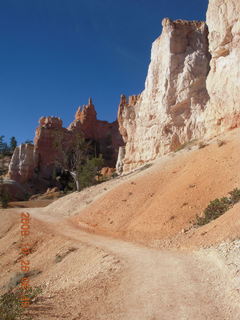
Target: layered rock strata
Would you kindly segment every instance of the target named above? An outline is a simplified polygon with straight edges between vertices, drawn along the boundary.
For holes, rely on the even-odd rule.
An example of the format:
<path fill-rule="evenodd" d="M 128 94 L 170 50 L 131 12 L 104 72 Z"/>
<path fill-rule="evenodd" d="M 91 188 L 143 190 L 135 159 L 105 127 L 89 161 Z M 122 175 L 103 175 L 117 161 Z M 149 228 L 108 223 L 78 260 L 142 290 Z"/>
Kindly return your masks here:
<path fill-rule="evenodd" d="M 22 144 L 16 148 L 10 162 L 9 167 L 9 175 L 11 179 L 17 181 L 22 184 L 23 184 L 27 181 L 33 176 L 34 170 L 34 145 L 30 144 Z"/>
<path fill-rule="evenodd" d="M 164 19 L 162 23 L 163 29 L 161 36 L 153 43 L 151 57 L 151 62 L 149 67 L 144 91 L 138 96 L 133 96 L 128 99 L 124 96 L 121 97 L 118 116 L 120 131 L 126 144 L 123 170 L 128 171 L 143 163 L 154 159 L 158 156 L 176 149 L 182 144 L 201 135 L 203 131 L 201 116 L 209 98 L 206 88 L 206 78 L 209 71 L 209 66 L 210 56 L 208 50 L 208 32 L 206 24 L 204 22 L 177 20 Z"/>
<path fill-rule="evenodd" d="M 119 146 L 123 145 L 123 141 L 118 129 L 118 122 L 109 123 L 105 121 L 97 120 L 95 108 L 90 98 L 89 103 L 79 108 L 76 113 L 75 119 L 68 128 L 63 128 L 61 119 L 54 117 L 42 117 L 39 121 L 39 126 L 36 130 L 34 145 L 24 144 L 16 148 L 10 164 L 8 174 L 10 178 L 22 184 L 29 184 L 34 186 L 38 186 L 37 192 L 53 185 L 57 171 L 67 167 L 67 155 L 73 150 L 75 141 L 80 134 L 87 140 L 92 142 L 96 149 L 95 152 L 98 154 L 103 154 L 106 166 L 114 168 L 116 164 Z"/>
<path fill-rule="evenodd" d="M 228 129 L 236 128 L 240 126 L 240 17 L 240 0 L 210 0 L 207 15 L 207 22 L 209 30 L 209 49 L 212 56 L 210 65 L 211 69 L 207 79 L 207 88 L 210 98 L 204 117 L 205 121 L 206 132 L 208 136 L 215 135 Z"/>
<path fill-rule="evenodd" d="M 47 180 L 57 162 L 62 164 L 64 160 L 64 153 L 71 149 L 71 145 L 76 137 L 80 132 L 87 139 L 96 142 L 98 151 L 104 155 L 107 166 L 115 166 L 118 152 L 117 170 L 119 173 L 129 171 L 164 154 L 177 149 L 182 145 L 192 140 L 212 137 L 226 130 L 240 127 L 240 0 L 210 0 L 207 15 L 207 24 L 203 22 L 179 20 L 173 21 L 167 18 L 162 21 L 163 28 L 162 35 L 152 44 L 151 60 L 145 84 L 145 88 L 142 94 L 128 97 L 121 96 L 118 112 L 118 121 L 111 123 L 97 120 L 95 109 L 91 99 L 86 106 L 80 107 L 77 111 L 75 119 L 67 129 L 63 128 L 60 119 L 50 117 L 41 119 L 39 128 L 37 129 L 34 148 L 30 147 L 17 148 L 10 167 L 10 175 L 18 181 L 27 181 L 33 172 Z"/>

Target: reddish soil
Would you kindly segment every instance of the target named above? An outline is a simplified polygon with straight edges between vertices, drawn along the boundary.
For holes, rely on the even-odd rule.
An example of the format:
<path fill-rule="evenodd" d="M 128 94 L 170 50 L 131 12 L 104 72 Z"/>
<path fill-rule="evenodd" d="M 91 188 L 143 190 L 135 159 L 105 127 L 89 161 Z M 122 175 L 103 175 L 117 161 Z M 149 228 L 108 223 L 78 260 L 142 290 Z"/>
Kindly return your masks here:
<path fill-rule="evenodd" d="M 222 137 L 226 143 L 219 147 L 215 140 L 209 141 L 209 145 L 201 149 L 196 146 L 190 150 L 186 149 L 157 160 L 152 167 L 145 170 L 139 170 L 129 175 L 84 190 L 80 193 L 74 193 L 60 199 L 43 208 L 34 208 L 33 201 L 27 204 L 30 208 L 0 210 L 0 256 L 1 262 L 0 291 L 5 292 L 9 287 L 9 281 L 15 278 L 20 269 L 20 212 L 27 211 L 31 216 L 31 233 L 28 241 L 31 245 L 32 253 L 28 256 L 31 263 L 31 270 L 36 272 L 30 278 L 31 286 L 42 286 L 43 292 L 38 300 L 28 310 L 33 319 L 46 320 L 62 319 L 75 320 L 168 320 L 204 319 L 238 320 L 240 316 L 240 281 L 233 277 L 225 260 L 219 256 L 217 249 L 213 248 L 206 250 L 200 248 L 239 238 L 240 232 L 240 203 L 219 218 L 204 226 L 197 228 L 192 227 L 197 215 L 202 213 L 211 200 L 227 195 L 229 191 L 239 186 L 240 171 L 239 130 L 235 130 Z M 240 268 L 238 264 L 236 276 Z"/>

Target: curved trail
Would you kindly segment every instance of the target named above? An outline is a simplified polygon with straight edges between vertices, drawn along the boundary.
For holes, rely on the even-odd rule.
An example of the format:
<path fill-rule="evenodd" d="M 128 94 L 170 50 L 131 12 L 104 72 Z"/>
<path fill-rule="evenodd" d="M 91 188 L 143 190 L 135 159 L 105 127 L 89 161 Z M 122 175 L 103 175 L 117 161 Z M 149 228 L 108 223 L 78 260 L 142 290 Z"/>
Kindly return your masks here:
<path fill-rule="evenodd" d="M 116 314 L 114 319 L 110 319 L 105 315 L 98 315 L 98 319 L 115 320 L 198 320 L 208 319 L 235 320 L 240 319 L 240 313 L 239 306 L 233 297 L 230 284 L 226 268 L 220 262 L 214 255 L 208 255 L 197 252 L 165 251 L 148 248 L 140 246 L 120 240 L 86 233 L 75 226 L 62 219 L 40 214 L 38 209 L 30 209 L 29 211 L 33 217 L 52 225 L 54 231 L 65 236 L 75 241 L 80 241 L 94 246 L 99 247 L 111 252 L 124 262 L 124 269 L 123 276 L 120 287 L 118 289 L 124 311 L 120 314 Z"/>

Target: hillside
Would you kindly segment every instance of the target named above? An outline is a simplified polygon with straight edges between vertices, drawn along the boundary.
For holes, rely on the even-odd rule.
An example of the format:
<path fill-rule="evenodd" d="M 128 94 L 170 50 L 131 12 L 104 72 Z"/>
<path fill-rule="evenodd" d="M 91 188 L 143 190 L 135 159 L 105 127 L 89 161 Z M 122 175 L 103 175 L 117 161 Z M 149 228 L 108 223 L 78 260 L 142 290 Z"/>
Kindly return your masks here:
<path fill-rule="evenodd" d="M 141 94 L 128 97 L 121 95 L 117 120 L 111 123 L 99 120 L 91 98 L 87 104 L 77 110 L 75 118 L 69 127 L 65 128 L 61 119 L 53 116 L 40 118 L 33 145 L 26 143 L 17 147 L 10 162 L 8 172 L 1 184 L 1 200 L 7 192 L 13 201 L 7 209 L 0 209 L 0 263 L 1 267 L 0 286 L 0 320 L 10 320 L 2 316 L 3 294 L 14 292 L 23 279 L 30 281 L 31 288 L 40 287 L 42 291 L 25 312 L 28 319 L 39 320 L 204 320 L 240 320 L 240 156 L 240 91 L 239 70 L 240 45 L 239 0 L 209 0 L 206 22 L 162 19 L 162 33 L 153 43 L 150 63 L 144 89 Z M 9 314 L 16 309 L 5 302 Z M 25 236 L 20 232 L 27 226 L 29 233 Z M 24 252 L 23 245 L 29 247 L 28 253 Z M 74 192 L 76 183 L 80 192 Z M 21 219 L 29 213 L 29 219 Z M 20 319 L 12 316 L 11 320 Z"/>
<path fill-rule="evenodd" d="M 32 272 L 30 278 L 32 286 L 40 286 L 44 289 L 41 297 L 29 310 L 29 314 L 40 320 L 44 319 L 49 320 L 64 317 L 70 320 L 84 319 L 89 320 L 112 319 L 110 320 L 137 319 L 179 319 L 196 318 L 237 320 L 240 313 L 239 306 L 239 281 L 237 276 L 239 261 L 239 204 L 209 224 L 182 232 L 192 226 L 191 222 L 208 204 L 210 200 L 223 196 L 239 185 L 239 130 L 234 130 L 223 136 L 207 142 L 205 148 L 200 148 L 197 142 L 154 162 L 151 167 L 139 169 L 130 174 L 61 198 L 44 208 L 30 208 L 25 210 L 31 214 L 31 234 L 29 241 L 33 252 L 29 256 Z M 0 239 L 2 274 L 0 282 L 2 292 L 18 279 L 20 253 L 19 226 L 19 213 L 24 209 L 8 209 L 0 211 L 1 220 Z M 140 245 L 121 240 L 139 241 Z M 176 250 L 162 250 L 172 248 Z"/>
<path fill-rule="evenodd" d="M 225 196 L 235 188 L 239 188 L 239 182 L 240 174 L 238 169 L 240 158 L 239 150 L 240 146 L 239 137 L 240 130 L 238 129 L 204 143 L 207 145 L 199 150 L 199 143 L 195 142 L 181 150 L 155 161 L 151 167 L 142 170 L 138 170 L 133 173 L 86 190 L 79 194 L 75 193 L 60 199 L 44 209 L 52 215 L 74 216 L 72 220 L 89 231 L 149 244 L 153 246 L 164 245 L 169 245 L 169 241 L 159 241 L 171 239 L 170 243 L 176 244 L 172 238 L 176 236 L 180 238 L 182 244 L 187 244 L 216 242 L 229 237 L 233 238 L 239 235 L 238 210 L 234 208 L 218 220 L 198 229 L 194 228 L 187 232 L 182 234 L 182 230 L 191 228 L 196 219 L 196 215 L 201 215 L 211 200 Z M 209 230 L 204 236 L 199 236 L 203 231 Z M 218 141 L 224 141 L 223 145 Z"/>

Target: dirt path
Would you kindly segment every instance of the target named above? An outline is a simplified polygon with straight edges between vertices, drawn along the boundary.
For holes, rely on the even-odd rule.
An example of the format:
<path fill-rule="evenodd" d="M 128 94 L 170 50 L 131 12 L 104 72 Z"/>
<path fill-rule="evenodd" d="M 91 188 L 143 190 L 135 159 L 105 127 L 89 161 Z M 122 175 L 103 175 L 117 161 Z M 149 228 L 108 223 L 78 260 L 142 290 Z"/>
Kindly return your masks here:
<path fill-rule="evenodd" d="M 143 247 L 130 243 L 106 237 L 89 234 L 80 230 L 64 220 L 46 215 L 41 215 L 37 209 L 30 209 L 32 216 L 51 224 L 56 232 L 66 236 L 74 240 L 84 242 L 102 248 L 111 252 L 118 256 L 124 262 L 125 268 L 121 284 L 118 289 L 124 308 L 124 312 L 120 314 L 116 314 L 114 319 L 109 319 L 103 315 L 96 319 L 121 320 L 186 320 L 194 319 L 199 320 L 206 319 L 237 320 L 240 316 L 239 302 L 234 295 L 231 284 L 231 280 L 228 275 L 225 266 L 213 255 L 206 255 L 199 252 L 163 251 Z"/>

